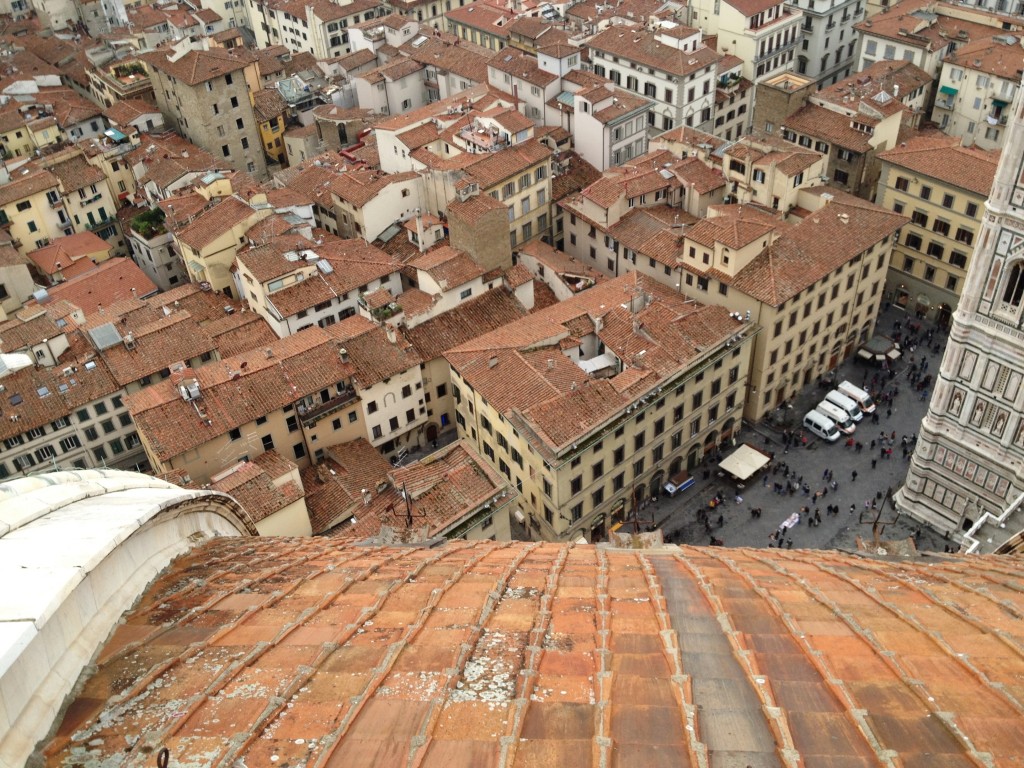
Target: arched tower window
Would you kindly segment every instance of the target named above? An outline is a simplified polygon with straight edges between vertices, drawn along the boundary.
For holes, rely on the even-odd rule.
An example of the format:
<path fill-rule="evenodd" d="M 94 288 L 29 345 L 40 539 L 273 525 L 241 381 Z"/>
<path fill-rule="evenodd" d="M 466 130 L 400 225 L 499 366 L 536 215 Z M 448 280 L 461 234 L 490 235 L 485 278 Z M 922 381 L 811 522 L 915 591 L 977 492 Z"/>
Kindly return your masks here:
<path fill-rule="evenodd" d="M 1015 307 L 1019 307 L 1024 296 L 1024 271 L 1018 261 L 1013 267 L 1004 288 L 1003 303 Z"/>

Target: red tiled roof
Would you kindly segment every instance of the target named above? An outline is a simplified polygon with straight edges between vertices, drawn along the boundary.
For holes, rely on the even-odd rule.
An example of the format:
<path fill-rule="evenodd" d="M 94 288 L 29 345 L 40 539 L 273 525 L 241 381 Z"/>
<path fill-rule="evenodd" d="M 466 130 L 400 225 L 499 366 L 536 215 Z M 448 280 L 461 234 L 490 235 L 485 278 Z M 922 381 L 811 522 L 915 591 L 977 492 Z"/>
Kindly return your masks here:
<path fill-rule="evenodd" d="M 224 198 L 212 207 L 201 213 L 189 224 L 175 233 L 176 239 L 197 250 L 201 250 L 234 227 L 249 218 L 256 219 L 256 212 L 251 206 L 235 197 L 231 196 Z"/>
<path fill-rule="evenodd" d="M 1012 765 L 1024 750 L 1022 717 L 1013 704 L 1017 687 L 1021 567 L 1018 558 L 999 556 L 882 560 L 840 552 L 666 547 L 643 551 L 525 542 L 453 541 L 438 547 L 365 547 L 338 538 L 214 537 L 171 562 L 122 618 L 59 720 L 45 752 L 53 765 L 83 760 L 121 762 L 167 746 L 177 764 L 317 765 L 580 766 L 779 765 L 781 752 L 795 762 L 826 765 L 970 765 L 982 755 L 993 765 Z"/>
<path fill-rule="evenodd" d="M 408 262 L 408 266 L 427 273 L 436 281 L 442 290 L 447 290 L 455 288 L 483 275 L 484 269 L 467 254 L 447 245 L 432 249 Z"/>
<path fill-rule="evenodd" d="M 933 51 L 949 46 L 952 40 L 960 44 L 991 37 L 998 26 L 973 21 L 954 5 L 947 6 L 943 3 L 935 3 L 928 0 L 901 0 L 884 13 L 877 13 L 854 25 L 854 29 L 863 37 L 878 37 L 897 41 L 904 46 Z M 993 13 L 986 21 L 1002 22 L 1002 18 Z M 986 13 L 979 8 L 977 13 Z"/>
<path fill-rule="evenodd" d="M 778 306 L 888 236 L 892 235 L 910 220 L 871 203 L 831 188 L 820 187 L 810 190 L 818 194 L 826 192 L 834 197 L 831 201 L 796 224 L 788 227 L 757 257 L 729 282 L 736 289 L 772 306 Z"/>
<path fill-rule="evenodd" d="M 133 121 L 146 114 L 159 114 L 159 109 L 151 103 L 137 99 L 129 99 L 116 102 L 103 110 L 103 114 L 112 124 L 122 127 L 129 125 Z"/>
<path fill-rule="evenodd" d="M 388 475 L 392 465 L 362 437 L 350 442 L 327 448 L 323 462 L 305 469 L 301 473 L 306 495 L 306 504 L 314 534 L 320 534 L 357 516 L 356 522 L 369 518 L 377 527 L 369 533 L 379 533 L 379 515 L 388 505 L 397 506 L 401 505 L 400 497 L 390 486 Z M 368 505 L 364 499 L 364 488 L 371 498 Z M 377 489 L 387 483 L 383 492 Z M 344 531 L 350 533 L 351 523 Z"/>
<path fill-rule="evenodd" d="M 92 361 L 96 364 L 88 368 L 76 359 L 68 361 L 75 364 L 70 372 L 64 373 L 61 367 L 32 367 L 11 373 L 4 377 L 5 392 L 0 397 L 4 415 L 0 422 L 0 441 L 48 424 L 59 418 L 66 417 L 88 403 L 111 396 L 121 389 L 111 375 L 105 363 L 99 359 Z M 0 337 L 4 338 L 4 350 L 14 349 L 6 346 L 8 333 L 0 332 Z M 74 346 L 83 346 L 85 342 L 76 337 Z"/>
<path fill-rule="evenodd" d="M 714 67 L 720 56 L 714 49 L 705 46 L 694 51 L 685 51 L 665 44 L 658 40 L 656 34 L 641 28 L 616 25 L 607 28 L 590 39 L 587 44 L 591 49 L 622 57 L 679 77 L 685 76 L 710 66 Z"/>
<path fill-rule="evenodd" d="M 963 147 L 959 138 L 936 133 L 912 138 L 889 150 L 879 153 L 878 158 L 884 162 L 922 174 L 985 197 L 990 193 L 1000 155 L 999 150 L 986 150 L 976 147 Z"/>
<path fill-rule="evenodd" d="M 71 268 L 73 262 L 77 262 L 87 255 L 96 253 L 109 252 L 110 247 L 104 240 L 93 233 L 88 231 L 58 238 L 49 245 L 31 252 L 28 255 L 44 275 L 52 275 L 63 270 Z"/>
<path fill-rule="evenodd" d="M 347 350 L 359 389 L 366 389 L 383 380 L 418 366 L 422 360 L 416 350 L 400 334 L 395 343 L 388 342 L 386 330 L 361 315 L 355 315 L 327 328 L 327 333 Z"/>
<path fill-rule="evenodd" d="M 785 119 L 785 126 L 791 130 L 862 154 L 871 151 L 870 136 L 853 128 L 851 117 L 818 105 L 809 103 Z M 872 125 L 878 121 L 861 114 L 857 120 Z"/>
<path fill-rule="evenodd" d="M 527 433 L 538 437 L 530 446 L 552 456 L 574 439 L 624 408 L 638 392 L 611 393 L 607 380 L 592 377 L 557 347 L 560 341 L 572 335 L 568 325 L 580 317 L 601 318 L 601 330 L 596 333 L 608 352 L 620 359 L 625 369 L 637 367 L 649 372 L 647 388 L 684 368 L 699 354 L 697 350 L 722 343 L 736 332 L 736 322 L 724 308 L 698 306 L 672 290 L 635 272 L 596 285 L 568 299 L 450 350 L 445 356 L 451 365 L 474 389 L 505 417 L 519 420 Z M 652 299 L 635 317 L 623 305 L 622 296 L 634 290 Z M 635 357 L 644 349 L 640 363 Z"/>
<path fill-rule="evenodd" d="M 168 460 L 230 431 L 347 379 L 352 376 L 353 366 L 341 362 L 335 341 L 318 327 L 312 327 L 267 345 L 268 353 L 262 348 L 210 363 L 187 373 L 198 382 L 201 395 L 198 410 L 180 396 L 176 380 L 167 379 L 132 394 L 125 400 L 136 424 L 160 460 Z"/>
<path fill-rule="evenodd" d="M 191 50 L 184 54 L 175 56 L 174 51 L 169 49 L 162 49 L 138 55 L 152 67 L 175 78 L 190 86 L 239 70 L 256 61 L 256 57 L 244 48 L 218 48 L 214 47 L 207 50 Z"/>
<path fill-rule="evenodd" d="M 441 357 L 446 351 L 522 317 L 527 313 L 510 292 L 500 289 L 492 289 L 405 331 L 407 337 L 425 362 Z"/>
<path fill-rule="evenodd" d="M 98 352 L 107 363 L 114 378 L 122 385 L 156 374 L 177 362 L 188 361 L 217 351 L 216 344 L 209 334 L 197 324 L 188 311 L 178 311 L 130 331 L 131 345 L 119 344 Z M 129 332 L 121 329 L 123 339 Z"/>
<path fill-rule="evenodd" d="M 255 523 L 263 520 L 304 497 L 303 489 L 294 481 L 285 482 L 278 486 L 274 481 L 296 468 L 293 463 L 271 450 L 263 453 L 251 460 L 240 463 L 231 473 L 210 484 L 210 488 L 230 495 L 240 502 Z"/>
<path fill-rule="evenodd" d="M 66 300 L 78 307 L 88 316 L 105 307 L 109 307 L 119 301 L 135 297 L 147 297 L 157 292 L 157 287 L 134 262 L 126 258 L 111 258 L 84 274 L 47 289 L 51 300 Z"/>

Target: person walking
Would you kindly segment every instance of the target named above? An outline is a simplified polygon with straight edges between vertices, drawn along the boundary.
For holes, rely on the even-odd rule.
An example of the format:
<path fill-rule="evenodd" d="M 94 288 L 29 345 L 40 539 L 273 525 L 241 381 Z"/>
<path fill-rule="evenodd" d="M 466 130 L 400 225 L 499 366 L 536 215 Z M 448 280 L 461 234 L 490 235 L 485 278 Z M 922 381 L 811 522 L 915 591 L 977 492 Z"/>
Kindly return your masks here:
<path fill-rule="evenodd" d="M 858 474 L 857 470 L 853 470 L 851 474 L 851 482 L 852 482 L 856 481 Z"/>

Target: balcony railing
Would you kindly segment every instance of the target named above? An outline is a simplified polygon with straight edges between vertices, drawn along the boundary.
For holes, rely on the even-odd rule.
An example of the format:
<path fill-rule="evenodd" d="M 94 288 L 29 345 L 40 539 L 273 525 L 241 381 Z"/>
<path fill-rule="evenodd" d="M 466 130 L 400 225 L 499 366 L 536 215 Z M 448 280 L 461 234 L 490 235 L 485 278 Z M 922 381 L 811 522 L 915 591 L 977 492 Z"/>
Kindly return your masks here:
<path fill-rule="evenodd" d="M 299 416 L 305 426 L 311 426 L 334 413 L 359 398 L 354 388 L 350 388 L 326 402 L 314 407 L 306 407 L 300 404 L 297 408 Z"/>
<path fill-rule="evenodd" d="M 794 39 L 787 43 L 784 43 L 754 58 L 754 63 L 759 63 L 769 59 L 796 46 L 798 41 Z"/>
<path fill-rule="evenodd" d="M 89 231 L 95 231 L 114 224 L 115 223 L 115 219 L 109 217 L 94 223 L 90 222 L 86 225 Z"/>

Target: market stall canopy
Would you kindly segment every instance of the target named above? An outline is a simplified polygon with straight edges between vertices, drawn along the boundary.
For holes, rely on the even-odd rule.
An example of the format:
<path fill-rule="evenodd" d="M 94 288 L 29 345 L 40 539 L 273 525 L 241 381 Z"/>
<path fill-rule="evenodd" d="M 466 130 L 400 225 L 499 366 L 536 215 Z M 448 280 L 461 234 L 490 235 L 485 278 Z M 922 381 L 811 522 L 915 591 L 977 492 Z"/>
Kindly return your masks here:
<path fill-rule="evenodd" d="M 768 464 L 772 457 L 748 444 L 743 444 L 719 464 L 719 468 L 739 481 L 744 481 Z"/>
<path fill-rule="evenodd" d="M 898 360 L 901 355 L 900 345 L 889 337 L 878 335 L 873 337 L 859 347 L 856 354 L 860 358 L 869 362 L 879 363 Z"/>

